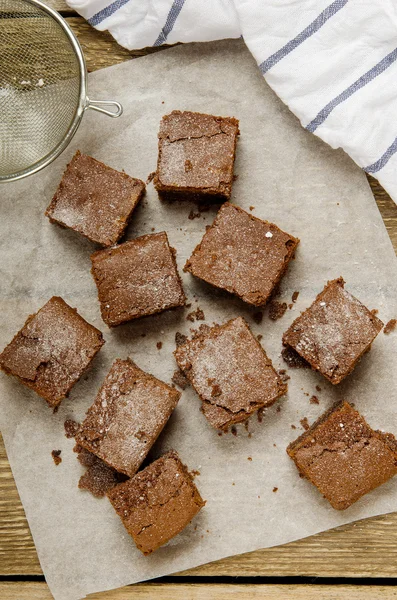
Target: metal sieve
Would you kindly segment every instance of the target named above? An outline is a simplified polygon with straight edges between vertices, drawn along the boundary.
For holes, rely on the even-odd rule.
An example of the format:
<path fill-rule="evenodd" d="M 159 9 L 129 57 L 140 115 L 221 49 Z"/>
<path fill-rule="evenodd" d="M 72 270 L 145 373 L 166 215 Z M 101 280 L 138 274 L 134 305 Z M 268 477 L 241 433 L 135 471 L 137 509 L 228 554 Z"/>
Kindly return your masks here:
<path fill-rule="evenodd" d="M 67 146 L 76 132 L 86 109 L 90 108 L 116 118 L 122 114 L 122 105 L 113 101 L 90 101 L 87 95 L 87 70 L 81 46 L 65 20 L 56 12 L 38 0 L 0 0 L 0 182 L 16 180 L 39 171 L 57 157 Z M 105 106 L 114 107 L 108 111 Z"/>

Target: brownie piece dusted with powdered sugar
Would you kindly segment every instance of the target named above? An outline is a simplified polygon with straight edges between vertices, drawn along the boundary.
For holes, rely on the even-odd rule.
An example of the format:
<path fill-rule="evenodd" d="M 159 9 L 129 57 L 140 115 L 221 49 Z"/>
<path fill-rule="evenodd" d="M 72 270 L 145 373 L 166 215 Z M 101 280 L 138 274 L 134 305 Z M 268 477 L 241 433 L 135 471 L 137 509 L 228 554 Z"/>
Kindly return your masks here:
<path fill-rule="evenodd" d="M 168 238 L 165 232 L 145 235 L 111 248 L 98 251 L 91 256 L 93 277 L 97 286 L 102 318 L 108 326 L 113 327 L 133 319 L 158 313 L 168 309 L 183 306 L 185 302 L 185 296 L 177 269 L 175 257 L 175 250 L 169 246 Z"/>
<path fill-rule="evenodd" d="M 187 262 L 184 269 L 210 284 L 236 295 L 246 302 L 256 306 L 262 306 L 266 303 L 283 276 L 292 258 L 299 243 L 298 239 L 283 231 L 273 224 L 255 217 L 233 204 L 225 203 L 220 209 L 213 224 L 207 231 Z"/>
<path fill-rule="evenodd" d="M 91 240 L 107 247 L 116 244 L 122 236 L 133 213 L 145 190 L 145 185 L 143 181 L 131 177 L 125 173 L 117 171 L 94 159 L 77 151 L 74 157 L 68 165 L 57 190 L 45 213 L 52 222 L 76 231 Z"/>
<path fill-rule="evenodd" d="M 0 355 L 0 368 L 8 374 L 16 376 L 26 386 L 32 389 L 47 401 L 50 406 L 55 407 L 68 395 L 72 387 L 80 378 L 104 343 L 102 335 L 100 331 L 88 323 L 60 297 L 53 297 L 35 314 L 30 316 L 23 327 Z"/>
<path fill-rule="evenodd" d="M 181 395 L 177 390 L 138 368 L 132 360 L 117 359 L 113 364 L 93 404 L 89 409 L 86 417 L 76 437 L 76 443 L 94 454 L 116 470 L 129 476 L 135 474 L 171 415 Z"/>
<path fill-rule="evenodd" d="M 316 370 L 329 380 L 333 384 L 338 384 L 351 372 L 364 353 L 368 351 L 373 341 L 383 327 L 383 323 L 357 299 L 344 289 L 345 282 L 341 277 L 327 283 L 324 289 L 317 297 L 313 304 L 296 319 L 282 337 L 284 346 L 292 348 Z"/>
<path fill-rule="evenodd" d="M 294 461 L 301 474 L 314 484 L 335 509 L 342 510 L 350 506 L 365 494 L 386 482 L 397 473 L 397 442 L 392 434 L 372 430 L 361 415 L 347 402 L 341 402 L 326 413 L 295 441 L 291 443 L 287 449 L 288 454 Z"/>
<path fill-rule="evenodd" d="M 239 317 L 229 321 L 225 324 L 201 328 L 192 339 L 179 346 L 174 353 L 178 365 L 185 374 L 202 401 L 202 410 L 211 425 L 218 429 L 225 430 L 231 425 L 245 420 L 258 409 L 269 406 L 286 393 L 287 388 L 273 367 L 263 348 L 254 336 L 243 318 Z"/>
<path fill-rule="evenodd" d="M 108 492 L 109 500 L 120 517 L 125 527 L 134 540 L 138 549 L 146 556 L 151 553 L 182 531 L 205 504 L 200 495 L 186 467 L 181 461 L 177 453 L 171 450 L 127 481 L 115 487 Z"/>
<path fill-rule="evenodd" d="M 229 117 L 220 117 L 187 111 L 175 111 L 163 117 L 160 125 L 157 169 L 153 183 L 162 199 L 196 199 L 209 202 L 221 202 L 230 199 L 234 176 L 233 171 L 237 139 L 239 132 L 239 123 L 237 119 Z"/>

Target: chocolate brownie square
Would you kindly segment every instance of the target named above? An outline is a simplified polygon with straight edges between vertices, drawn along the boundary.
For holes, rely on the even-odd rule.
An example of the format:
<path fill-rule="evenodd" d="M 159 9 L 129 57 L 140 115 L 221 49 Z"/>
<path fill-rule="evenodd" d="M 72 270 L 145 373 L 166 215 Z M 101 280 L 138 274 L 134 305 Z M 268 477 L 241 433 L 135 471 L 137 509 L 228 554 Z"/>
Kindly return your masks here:
<path fill-rule="evenodd" d="M 194 250 L 184 269 L 210 284 L 236 295 L 246 302 L 256 306 L 263 306 L 267 301 L 284 274 L 300 240 L 281 230 L 274 224 L 258 219 L 240 208 L 226 202 L 220 209 L 213 224 L 206 232 L 201 242 Z"/>
<path fill-rule="evenodd" d="M 347 402 L 341 402 L 325 414 L 296 440 L 289 445 L 287 452 L 294 461 L 300 473 L 313 483 L 334 508 L 340 510 L 346 509 L 364 495 L 387 481 L 397 473 L 397 442 L 393 435 L 372 430 L 361 415 Z"/>
<path fill-rule="evenodd" d="M 133 212 L 145 192 L 145 185 L 143 181 L 130 177 L 126 173 L 117 171 L 94 159 L 77 151 L 74 157 L 68 165 L 58 188 L 52 200 L 45 213 L 49 218 L 51 222 L 75 230 L 92 241 L 107 247 L 116 244 L 123 234 Z"/>
<path fill-rule="evenodd" d="M 180 398 L 180 392 L 138 368 L 131 359 L 123 360 L 117 359 L 113 364 L 93 404 L 89 409 L 86 417 L 76 437 L 76 443 L 97 456 L 114 469 L 129 476 L 134 475 L 143 461 L 170 417 Z"/>
<path fill-rule="evenodd" d="M 329 380 L 333 384 L 338 384 L 352 371 L 364 353 L 368 351 L 373 341 L 383 327 L 383 323 L 359 301 L 343 288 L 345 283 L 342 277 L 328 282 L 324 289 L 317 297 L 313 304 L 296 319 L 285 333 L 283 337 L 283 344 L 288 348 L 292 348 L 316 370 Z"/>
<path fill-rule="evenodd" d="M 26 386 L 32 389 L 47 401 L 50 406 L 55 407 L 68 395 L 72 387 L 80 378 L 104 343 L 102 335 L 100 331 L 88 323 L 60 297 L 52 297 L 37 313 L 28 317 L 26 323 L 0 355 L 0 368 L 8 374 L 16 376 Z"/>
<path fill-rule="evenodd" d="M 215 202 L 221 202 L 230 199 L 233 180 L 233 174 L 237 137 L 239 133 L 239 122 L 235 118 L 225 117 L 218 117 L 201 113 L 173 111 L 172 113 L 163 117 L 160 125 L 159 138 L 158 161 L 154 184 L 161 198 L 166 199 L 196 199 Z"/>
<path fill-rule="evenodd" d="M 185 296 L 177 269 L 175 258 L 175 250 L 169 246 L 166 232 L 161 232 L 140 237 L 109 249 L 100 250 L 91 256 L 93 277 L 97 286 L 103 321 L 111 328 L 133 319 L 158 313 L 168 309 L 183 306 L 185 302 Z"/>
<path fill-rule="evenodd" d="M 201 399 L 203 412 L 211 425 L 217 429 L 226 430 L 231 425 L 245 420 L 258 409 L 269 406 L 286 393 L 287 388 L 273 367 L 263 348 L 254 336 L 243 318 L 239 317 L 229 321 L 225 324 L 211 327 L 202 326 L 192 339 L 177 347 L 174 353 L 178 366 L 182 370 Z"/>
<path fill-rule="evenodd" d="M 122 521 L 128 532 L 133 538 L 137 547 L 144 555 L 148 555 L 182 531 L 205 504 L 200 495 L 187 469 L 175 451 L 170 451 L 125 482 L 114 487 L 108 494 L 109 499 Z"/>

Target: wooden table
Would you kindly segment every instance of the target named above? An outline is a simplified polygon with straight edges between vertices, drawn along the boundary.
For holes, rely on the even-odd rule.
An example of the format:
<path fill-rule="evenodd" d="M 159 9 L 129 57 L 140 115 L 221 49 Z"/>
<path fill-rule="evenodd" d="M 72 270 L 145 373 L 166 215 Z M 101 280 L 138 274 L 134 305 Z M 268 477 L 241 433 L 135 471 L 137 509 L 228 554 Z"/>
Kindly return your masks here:
<path fill-rule="evenodd" d="M 397 514 L 391 514 L 347 525 L 306 539 L 275 548 L 261 550 L 211 563 L 171 577 L 163 578 L 160 582 L 135 585 L 110 592 L 89 596 L 94 600 L 151 600 L 155 598 L 162 600 L 228 600 L 233 595 L 241 600 L 372 600 L 397 598 L 397 591 L 391 586 L 397 577 Z M 15 485 L 2 441 L 0 436 L 0 600 L 51 600 L 51 595 L 45 583 L 28 525 Z M 63 0 L 46 0 L 48 4 L 60 11 L 77 35 L 83 48 L 89 72 L 162 49 L 149 49 L 130 52 L 122 48 L 106 33 L 97 32 L 67 7 Z M 394 247 L 397 253 L 397 207 L 375 179 L 368 179 Z"/>

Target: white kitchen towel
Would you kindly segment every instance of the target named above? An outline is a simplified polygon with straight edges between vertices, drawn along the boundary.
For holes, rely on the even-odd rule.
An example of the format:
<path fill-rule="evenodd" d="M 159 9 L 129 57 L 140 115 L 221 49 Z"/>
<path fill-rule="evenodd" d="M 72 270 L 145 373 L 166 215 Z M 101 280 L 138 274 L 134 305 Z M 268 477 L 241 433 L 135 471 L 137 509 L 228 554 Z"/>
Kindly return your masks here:
<path fill-rule="evenodd" d="M 334 148 L 343 148 L 362 169 L 376 177 L 397 203 L 397 0 L 254 0 L 67 0 L 68 4 L 99 30 L 108 30 L 121 45 L 129 49 L 173 43 L 242 37 L 256 59 L 267 82 L 295 114 L 307 130 L 313 132 Z"/>

